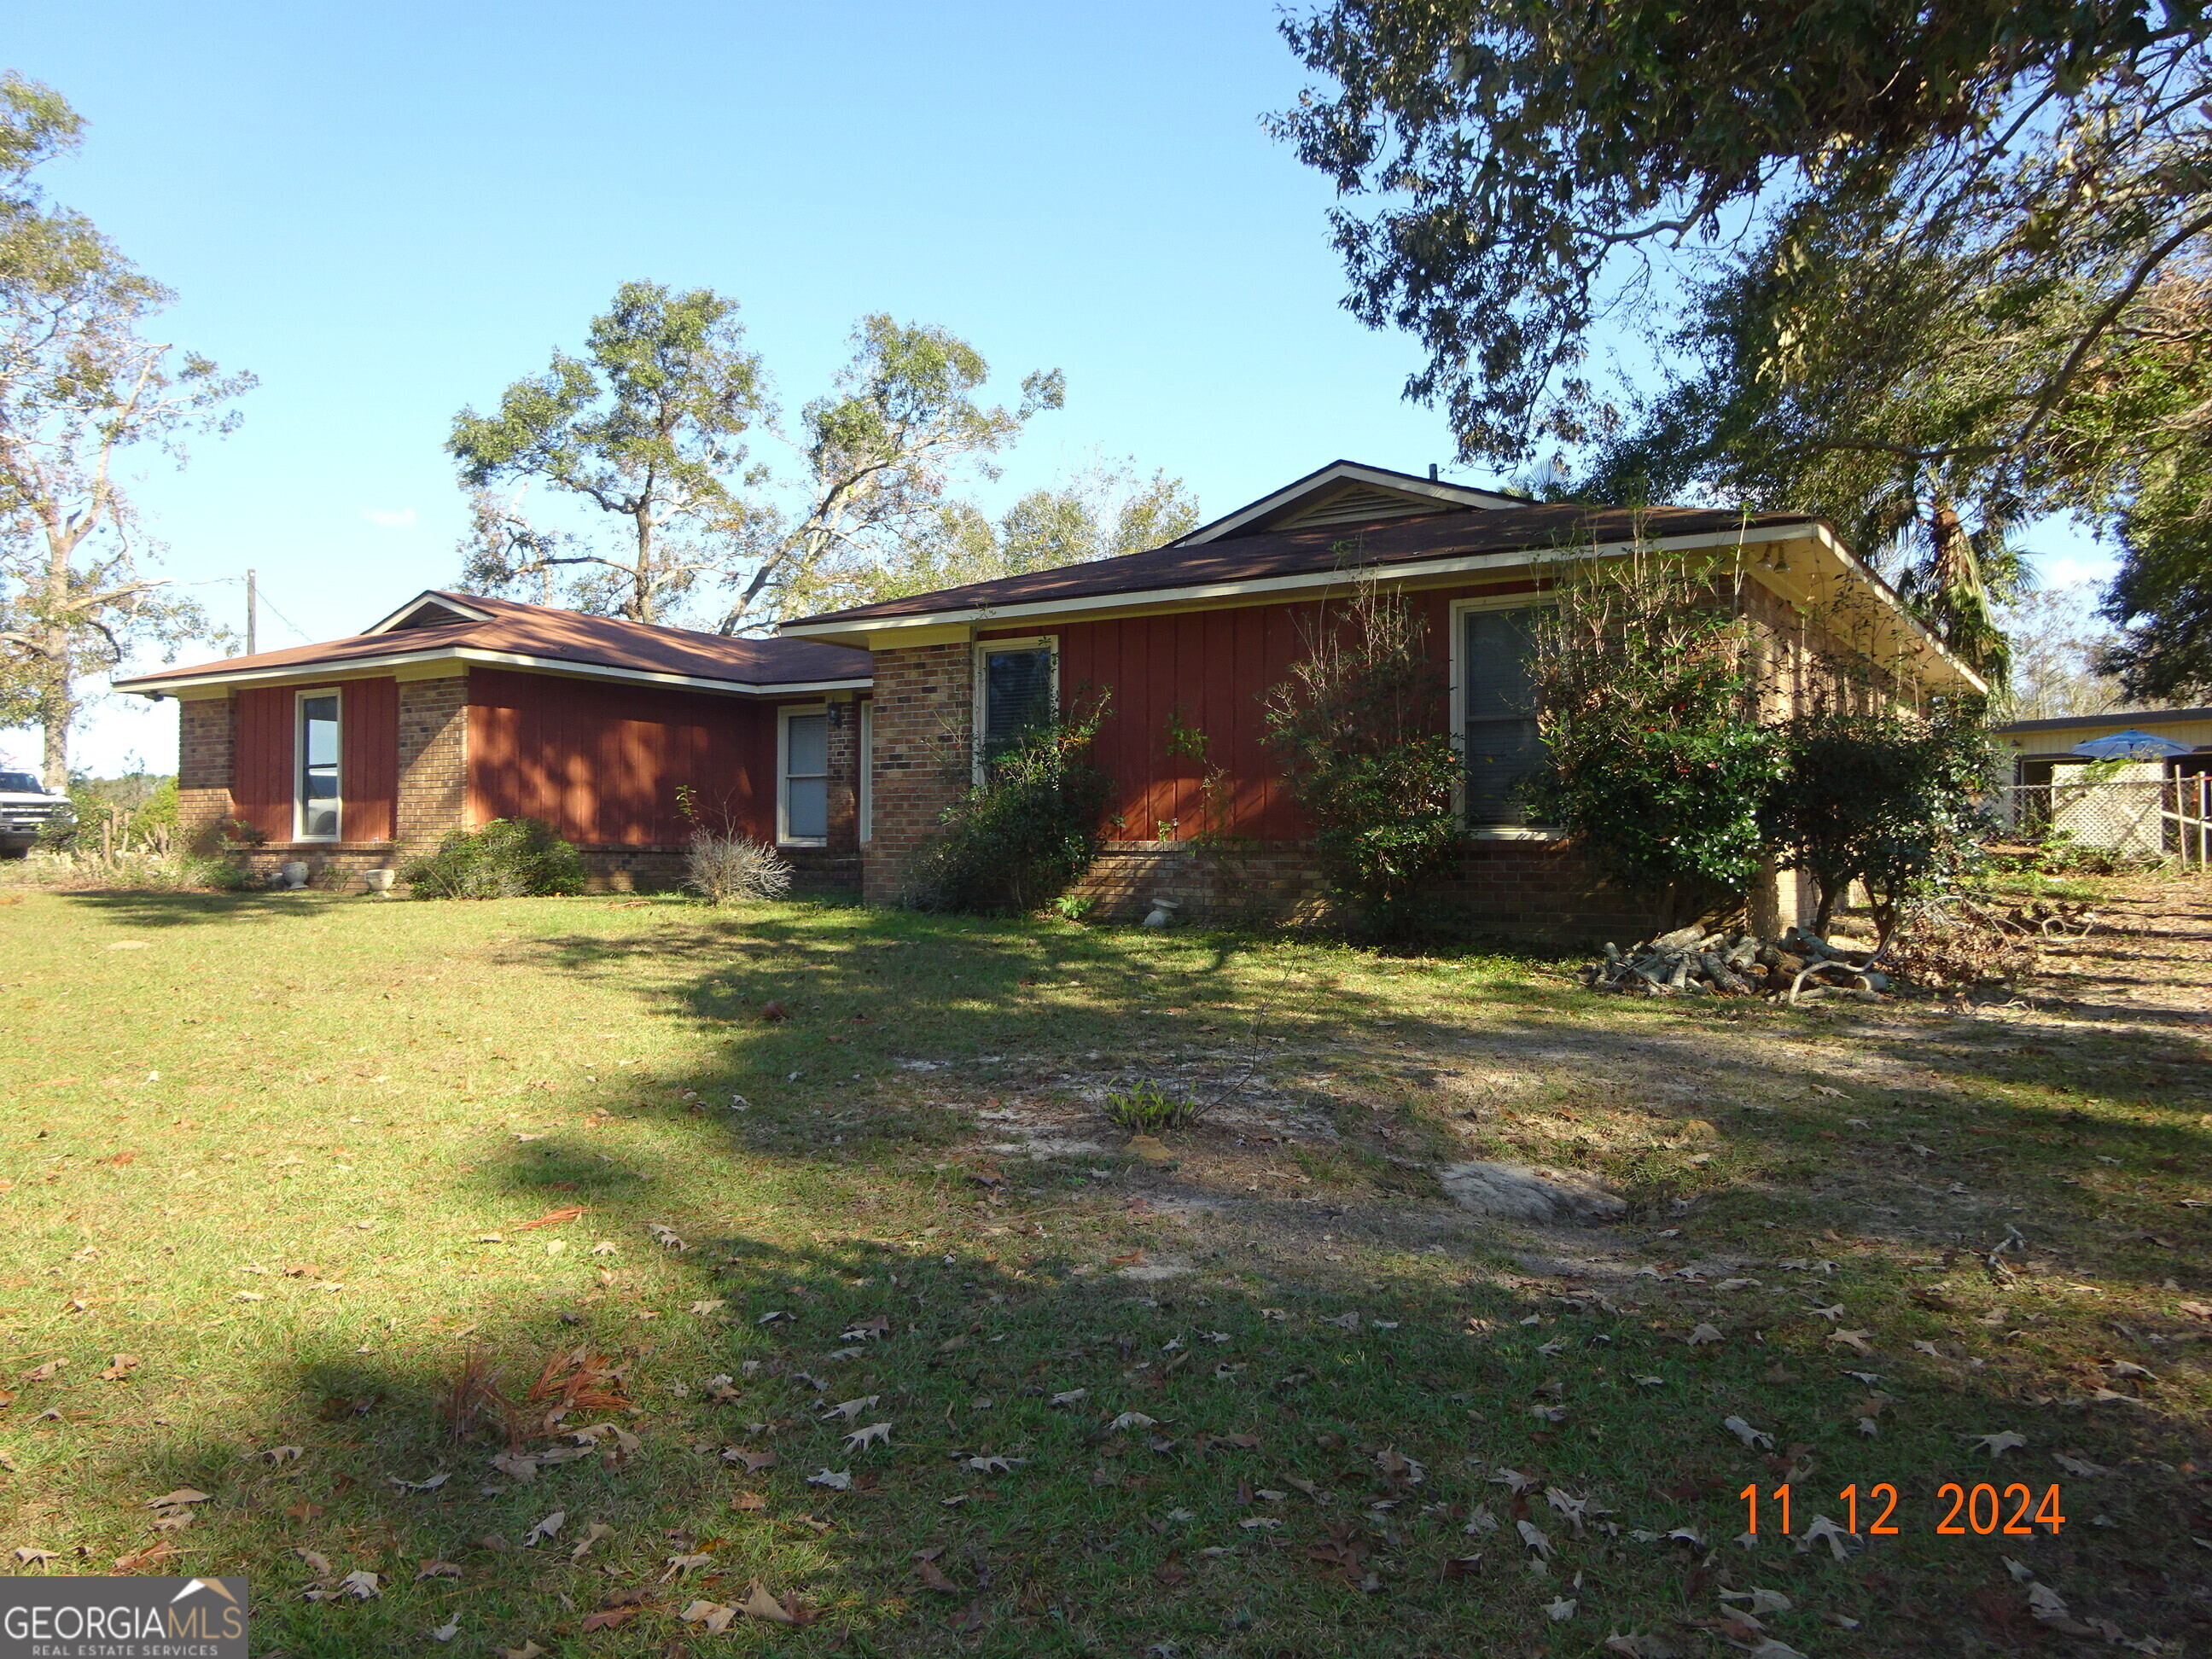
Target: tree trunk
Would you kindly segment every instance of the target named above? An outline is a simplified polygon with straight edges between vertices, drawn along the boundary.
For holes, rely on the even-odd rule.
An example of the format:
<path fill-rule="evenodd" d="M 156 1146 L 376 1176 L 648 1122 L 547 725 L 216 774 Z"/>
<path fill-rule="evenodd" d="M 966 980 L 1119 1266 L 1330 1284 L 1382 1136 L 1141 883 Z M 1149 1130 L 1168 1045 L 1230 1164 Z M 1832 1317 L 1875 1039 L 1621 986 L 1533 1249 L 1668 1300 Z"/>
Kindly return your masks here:
<path fill-rule="evenodd" d="M 1818 897 L 1812 930 L 1818 937 L 1826 938 L 1837 905 L 1849 888 L 1847 881 L 1833 887 L 1823 882 L 1818 884 Z"/>
<path fill-rule="evenodd" d="M 43 632 L 41 667 L 45 680 L 37 700 L 43 740 L 42 781 L 48 792 L 65 793 L 69 780 L 69 738 L 76 704 L 74 696 L 74 658 L 64 608 L 69 601 L 69 545 L 57 545 L 50 534 L 46 587 L 47 617 Z"/>

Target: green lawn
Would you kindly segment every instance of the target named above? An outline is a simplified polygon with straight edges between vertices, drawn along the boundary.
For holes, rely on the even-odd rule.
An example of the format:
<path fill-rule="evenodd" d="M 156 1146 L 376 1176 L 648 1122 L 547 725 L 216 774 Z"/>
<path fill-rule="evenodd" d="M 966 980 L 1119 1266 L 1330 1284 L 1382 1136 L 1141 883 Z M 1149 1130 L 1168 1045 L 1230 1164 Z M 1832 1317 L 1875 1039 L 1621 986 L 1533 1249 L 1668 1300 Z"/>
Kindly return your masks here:
<path fill-rule="evenodd" d="M 676 900 L 428 902 L 30 891 L 0 898 L 9 1099 L 0 1183 L 13 1244 L 0 1285 L 0 1549 L 33 1552 L 19 1571 L 245 1572 L 254 1584 L 257 1653 L 647 1654 L 1439 1656 L 1756 1651 L 1823 1656 L 2071 1650 L 2206 1651 L 2212 1638 L 2209 1097 L 2201 1028 L 1917 1007 L 1771 1010 L 1586 997 L 1555 963 L 1493 955 L 1398 960 L 1314 943 L 953 920 L 798 903 L 721 915 Z M 1601 1229 L 1515 1230 L 1455 1211 L 1434 1172 L 1481 1156 L 1590 1170 L 1632 1200 L 1628 1219 Z M 1209 1124 L 1170 1138 L 1172 1164 L 1133 1160 L 1096 1111 L 1105 1093 L 1145 1079 L 1208 1103 Z M 2063 1528 L 1942 1535 L 1947 1481 L 2032 1515 L 2055 1484 Z M 1814 1517 L 1869 1529 L 1893 1485 L 1896 1534 L 1825 1537 Z M 1744 1541 L 1747 1484 L 1761 1492 L 1759 1537 Z"/>

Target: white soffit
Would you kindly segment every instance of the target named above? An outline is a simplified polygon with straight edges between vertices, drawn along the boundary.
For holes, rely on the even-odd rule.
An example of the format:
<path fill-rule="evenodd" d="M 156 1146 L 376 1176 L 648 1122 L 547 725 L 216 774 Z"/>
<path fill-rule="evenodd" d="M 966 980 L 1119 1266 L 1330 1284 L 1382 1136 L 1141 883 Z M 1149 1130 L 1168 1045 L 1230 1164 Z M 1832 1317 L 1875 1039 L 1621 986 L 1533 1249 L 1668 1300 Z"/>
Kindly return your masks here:
<path fill-rule="evenodd" d="M 1530 505 L 1523 498 L 1340 460 L 1186 535 L 1170 546 L 1195 546 L 1227 538 L 1261 520 L 1279 516 L 1294 520 L 1303 518 L 1294 509 L 1307 502 L 1316 510 L 1315 522 L 1331 522 L 1321 497 L 1358 492 L 1364 503 L 1380 507 L 1376 495 L 1406 502 L 1405 513 L 1457 509 L 1504 509 Z M 1390 509 L 1385 507 L 1361 516 L 1387 516 Z"/>

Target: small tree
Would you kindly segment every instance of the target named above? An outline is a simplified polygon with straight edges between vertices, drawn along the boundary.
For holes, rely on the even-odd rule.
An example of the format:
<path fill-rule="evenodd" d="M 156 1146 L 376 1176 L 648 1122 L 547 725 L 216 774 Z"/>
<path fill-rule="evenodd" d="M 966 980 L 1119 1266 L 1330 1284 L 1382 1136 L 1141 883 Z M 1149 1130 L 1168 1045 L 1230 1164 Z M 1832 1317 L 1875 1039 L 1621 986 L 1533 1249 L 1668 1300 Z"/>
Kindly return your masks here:
<path fill-rule="evenodd" d="M 1759 873 L 1764 848 L 1758 813 L 1781 766 L 1777 742 L 1755 722 L 1759 670 L 1757 641 L 1749 623 L 1727 603 L 1724 577 L 1638 550 L 1626 559 L 1583 562 L 1571 568 L 1534 627 L 1531 667 L 1545 755 L 1524 791 L 1537 819 L 1565 829 L 1625 885 L 1659 899 L 1670 922 L 1686 904 L 1746 890 Z"/>
<path fill-rule="evenodd" d="M 1763 811 L 1767 837 L 1786 866 L 1810 874 L 1819 894 L 1813 931 L 1826 934 L 1836 908 L 1854 880 L 1865 882 L 1878 929 L 1885 941 L 1898 924 L 1900 905 L 1915 889 L 1939 874 L 1972 840 L 1978 823 L 1974 804 L 1994 783 L 1993 750 L 1978 722 L 1960 717 L 1931 719 L 1911 714 L 1821 712 L 1792 720 L 1782 736 L 1786 759 Z"/>
<path fill-rule="evenodd" d="M 907 872 L 905 902 L 915 908 L 994 915 L 1024 915 L 1054 901 L 1089 869 L 1099 853 L 1103 818 L 1111 797 L 1112 780 L 1088 762 L 1088 750 L 1106 714 L 1103 697 L 1070 720 L 1038 725 L 988 762 L 985 775 L 944 812 L 939 834 Z"/>
<path fill-rule="evenodd" d="M 1362 580 L 1346 615 L 1323 614 L 1308 635 L 1308 654 L 1265 699 L 1266 740 L 1281 760 L 1291 793 L 1316 824 L 1316 849 L 1330 893 L 1358 907 L 1366 927 L 1386 937 L 1411 931 L 1418 894 L 1447 871 L 1458 837 L 1453 800 L 1461 769 L 1457 750 L 1446 730 L 1447 687 L 1444 675 L 1424 647 L 1425 629 L 1401 596 Z"/>

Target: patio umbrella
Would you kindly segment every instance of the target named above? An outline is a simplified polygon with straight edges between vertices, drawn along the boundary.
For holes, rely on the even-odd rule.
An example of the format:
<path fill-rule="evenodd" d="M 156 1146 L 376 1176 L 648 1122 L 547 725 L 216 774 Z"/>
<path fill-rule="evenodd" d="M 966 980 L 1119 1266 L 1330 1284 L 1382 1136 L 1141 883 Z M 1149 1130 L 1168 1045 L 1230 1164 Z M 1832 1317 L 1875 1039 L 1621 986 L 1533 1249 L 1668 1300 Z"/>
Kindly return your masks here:
<path fill-rule="evenodd" d="M 2125 759 L 2144 761 L 2166 759 L 2192 753 L 2191 747 L 2134 727 L 2106 737 L 2092 739 L 2073 746 L 2069 753 L 2096 760 Z"/>

